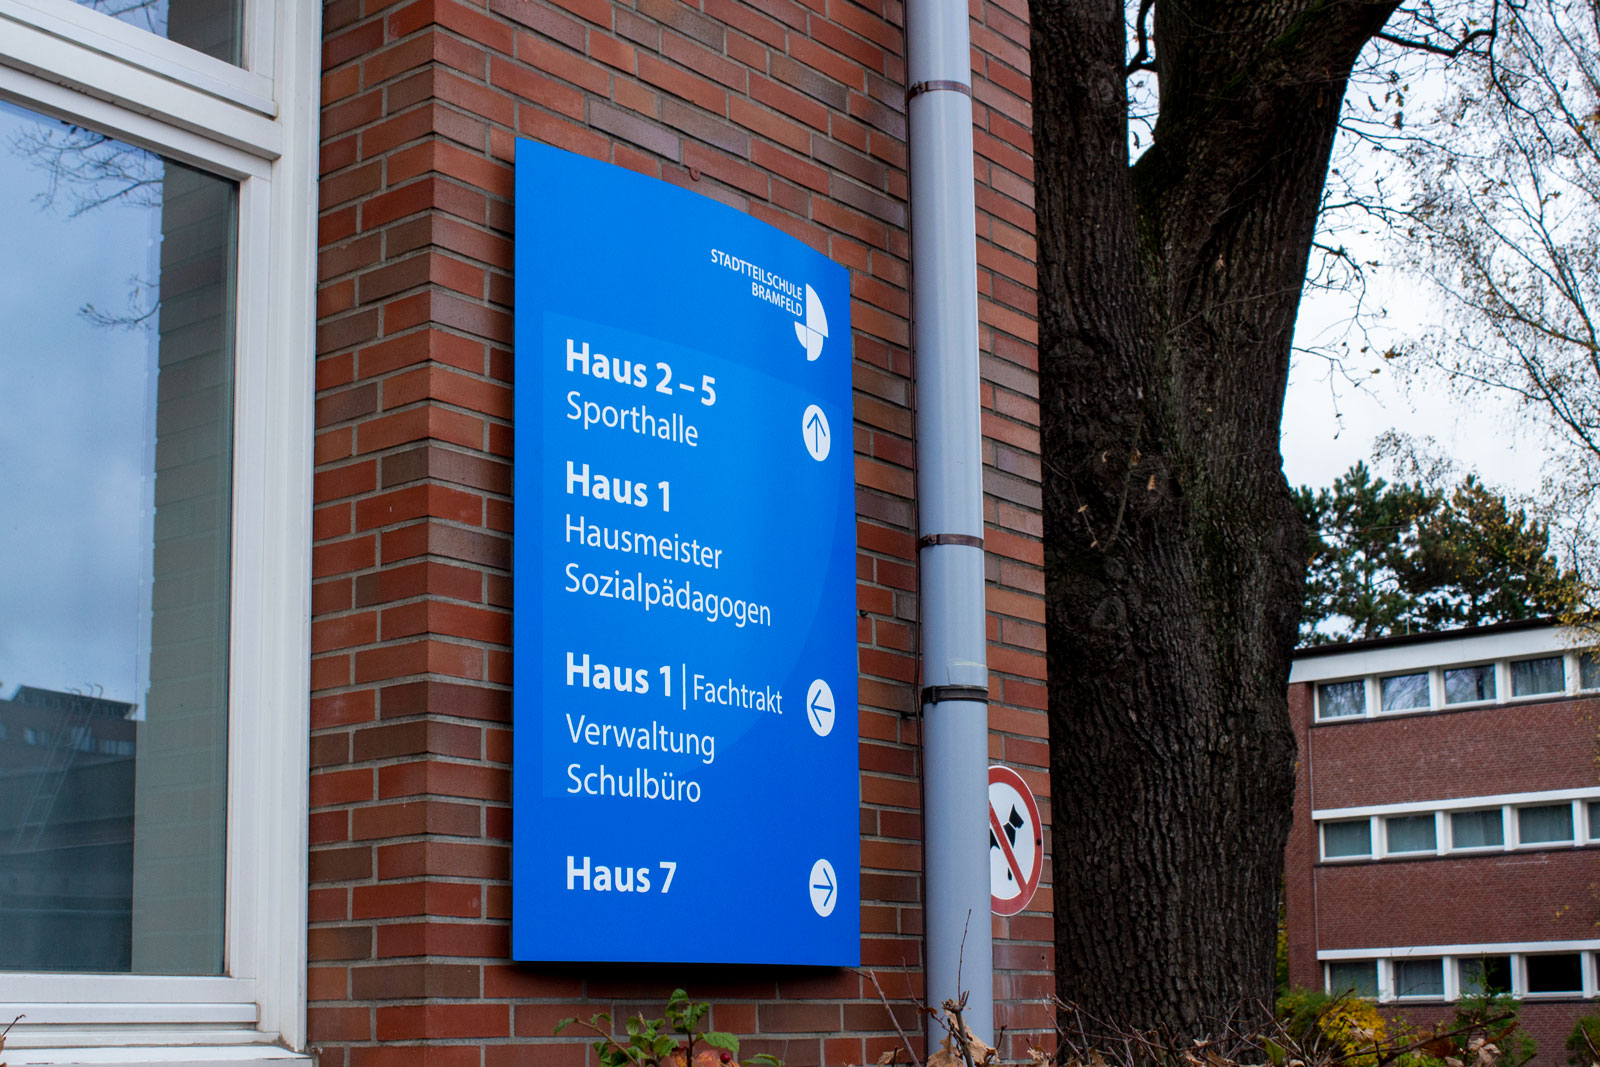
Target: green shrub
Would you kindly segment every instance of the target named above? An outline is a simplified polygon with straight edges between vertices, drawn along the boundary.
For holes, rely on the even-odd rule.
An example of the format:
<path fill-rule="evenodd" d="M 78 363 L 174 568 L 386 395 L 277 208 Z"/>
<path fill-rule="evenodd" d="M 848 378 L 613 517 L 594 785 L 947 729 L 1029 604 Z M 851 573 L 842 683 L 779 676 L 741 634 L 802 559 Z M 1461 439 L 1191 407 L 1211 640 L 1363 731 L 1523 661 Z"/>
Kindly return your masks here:
<path fill-rule="evenodd" d="M 1566 1042 L 1566 1047 L 1569 1052 L 1568 1062 L 1576 1067 L 1590 1067 L 1600 1062 L 1600 1013 L 1580 1016 Z"/>
<path fill-rule="evenodd" d="M 599 1037 L 593 1044 L 601 1067 L 738 1067 L 739 1040 L 732 1034 L 714 1031 L 701 1031 L 698 1027 L 710 1010 L 710 1003 L 690 1001 L 684 989 L 677 989 L 670 995 L 663 1018 L 647 1021 L 642 1014 L 624 1021 L 625 1041 L 620 1041 L 613 1033 L 610 1013 L 598 1013 L 585 1022 L 570 1017 L 559 1021 L 554 1029 L 557 1034 L 575 1022 Z M 782 1067 L 781 1061 L 767 1054 L 759 1054 L 742 1066 Z M 696 1045 L 705 1046 L 697 1052 Z"/>
<path fill-rule="evenodd" d="M 1388 1024 L 1372 1001 L 1345 995 L 1335 996 L 1320 991 L 1292 990 L 1278 999 L 1276 1007 L 1278 1016 L 1288 1037 L 1307 1053 L 1322 1051 L 1333 1054 L 1349 1067 L 1377 1067 L 1380 1057 L 1378 1051 L 1388 1045 Z"/>

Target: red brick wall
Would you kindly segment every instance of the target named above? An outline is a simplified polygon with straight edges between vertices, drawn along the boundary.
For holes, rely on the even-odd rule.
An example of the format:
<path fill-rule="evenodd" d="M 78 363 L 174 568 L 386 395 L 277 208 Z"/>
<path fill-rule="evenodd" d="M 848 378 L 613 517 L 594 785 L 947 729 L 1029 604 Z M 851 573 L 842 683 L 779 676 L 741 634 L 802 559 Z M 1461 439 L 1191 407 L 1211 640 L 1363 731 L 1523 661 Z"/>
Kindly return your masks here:
<path fill-rule="evenodd" d="M 1318 943 L 1319 949 L 1586 939 L 1594 938 L 1600 905 L 1596 897 L 1596 875 L 1600 870 L 1600 849 L 1567 847 L 1559 850 L 1535 850 L 1467 857 L 1324 864 L 1315 870 Z"/>
<path fill-rule="evenodd" d="M 1290 981 L 1295 987 L 1322 988 L 1318 949 L 1592 939 L 1600 913 L 1595 877 L 1600 851 L 1593 847 L 1536 849 L 1473 856 L 1321 863 L 1312 810 L 1595 786 L 1595 700 L 1564 700 L 1313 725 L 1312 685 L 1290 686 L 1290 713 L 1301 749 L 1294 821 L 1285 857 Z M 1565 1062 L 1563 1043 L 1577 1015 L 1595 1009 L 1594 1002 L 1529 1002 L 1522 1011 L 1525 1024 L 1539 1042 L 1543 1063 Z M 1422 1008 L 1404 1012 L 1416 1023 L 1430 1023 L 1454 1012 Z"/>
<path fill-rule="evenodd" d="M 1363 721 L 1318 724 L 1309 729 L 1309 759 L 1314 770 L 1313 805 L 1318 809 L 1431 800 L 1452 797 L 1583 787 L 1597 784 L 1594 745 L 1598 701 L 1585 699 L 1382 717 Z"/>
<path fill-rule="evenodd" d="M 1298 744 L 1297 776 L 1293 818 L 1285 855 L 1285 912 L 1290 985 L 1296 988 L 1321 988 L 1321 969 L 1316 958 L 1316 920 L 1313 888 L 1314 868 L 1319 856 L 1311 821 L 1312 808 L 1308 786 L 1309 754 L 1307 744 L 1307 730 L 1312 716 L 1311 685 L 1298 684 L 1289 686 L 1289 714 Z"/>
<path fill-rule="evenodd" d="M 921 992 L 921 829 L 915 645 L 916 588 L 903 43 L 900 3 L 838 0 L 486 0 L 334 0 L 325 9 L 317 461 L 314 565 L 310 1033 L 329 1066 L 559 1064 L 593 1062 L 581 1042 L 549 1037 L 557 1017 L 653 1009 L 676 983 L 715 1003 L 714 1025 L 754 1037 L 744 1051 L 772 1051 L 793 1066 L 869 1061 L 897 1041 L 890 1019 L 861 975 L 831 970 L 510 965 L 509 961 L 511 376 L 511 165 L 513 138 L 524 135 L 695 189 L 793 233 L 852 270 L 858 500 L 863 964 L 877 974 L 908 1032 L 919 1028 L 905 1000 Z M 1030 115 L 1025 0 L 975 0 L 972 16 L 992 689 L 991 755 L 1021 768 L 1047 812 Z M 998 1014 L 1019 1054 L 1047 1019 L 1037 999 L 1051 991 L 1049 876 L 1030 913 L 995 922 Z"/>

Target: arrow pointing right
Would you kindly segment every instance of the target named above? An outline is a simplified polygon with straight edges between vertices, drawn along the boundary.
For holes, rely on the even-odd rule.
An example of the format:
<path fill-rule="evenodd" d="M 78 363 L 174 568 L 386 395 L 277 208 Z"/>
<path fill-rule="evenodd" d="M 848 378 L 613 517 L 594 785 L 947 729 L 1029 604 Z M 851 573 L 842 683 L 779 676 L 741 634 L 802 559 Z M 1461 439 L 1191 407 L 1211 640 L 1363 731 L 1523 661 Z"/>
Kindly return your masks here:
<path fill-rule="evenodd" d="M 826 907 L 832 897 L 835 887 L 830 877 L 830 872 L 825 868 L 819 872 L 825 881 L 813 884 L 812 889 L 826 889 L 827 893 L 823 899 L 823 907 Z"/>

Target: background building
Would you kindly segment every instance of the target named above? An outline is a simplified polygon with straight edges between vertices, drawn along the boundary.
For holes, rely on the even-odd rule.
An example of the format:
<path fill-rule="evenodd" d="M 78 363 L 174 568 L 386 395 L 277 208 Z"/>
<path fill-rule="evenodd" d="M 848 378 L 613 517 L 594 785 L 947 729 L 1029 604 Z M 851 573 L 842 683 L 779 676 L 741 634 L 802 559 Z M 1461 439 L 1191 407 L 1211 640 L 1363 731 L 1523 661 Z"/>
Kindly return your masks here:
<path fill-rule="evenodd" d="M 1299 784 L 1286 873 L 1290 981 L 1296 987 L 1357 991 L 1420 1024 L 1450 1016 L 1459 997 L 1491 987 L 1522 997 L 1526 1029 L 1538 1040 L 1543 1062 L 1564 1062 L 1563 1044 L 1578 1015 L 1595 1010 L 1600 949 L 1600 775 L 1596 763 L 1600 665 L 1566 631 L 1541 623 L 1513 624 L 1304 649 L 1291 674 L 1290 709 L 1300 746 Z"/>

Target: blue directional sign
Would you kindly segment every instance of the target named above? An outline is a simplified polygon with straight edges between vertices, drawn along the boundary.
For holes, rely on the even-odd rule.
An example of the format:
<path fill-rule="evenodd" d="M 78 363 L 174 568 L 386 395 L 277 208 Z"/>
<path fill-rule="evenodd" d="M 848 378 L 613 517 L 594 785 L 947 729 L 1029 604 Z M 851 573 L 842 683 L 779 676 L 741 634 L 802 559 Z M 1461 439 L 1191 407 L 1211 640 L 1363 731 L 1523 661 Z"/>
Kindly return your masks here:
<path fill-rule="evenodd" d="M 529 961 L 714 962 L 853 965 L 859 962 L 859 810 L 852 388 L 848 272 L 800 241 L 727 206 L 669 184 L 543 146 L 518 142 L 515 179 L 515 400 L 513 958 Z"/>

